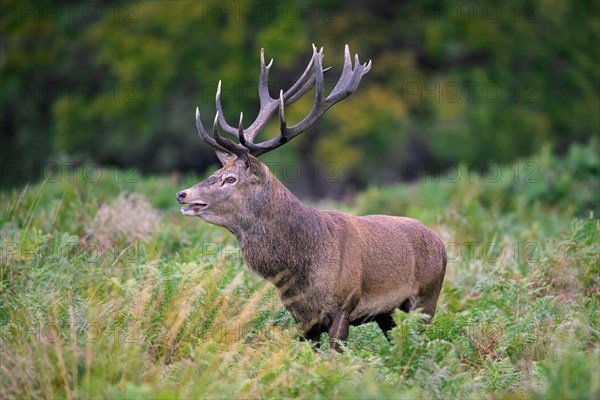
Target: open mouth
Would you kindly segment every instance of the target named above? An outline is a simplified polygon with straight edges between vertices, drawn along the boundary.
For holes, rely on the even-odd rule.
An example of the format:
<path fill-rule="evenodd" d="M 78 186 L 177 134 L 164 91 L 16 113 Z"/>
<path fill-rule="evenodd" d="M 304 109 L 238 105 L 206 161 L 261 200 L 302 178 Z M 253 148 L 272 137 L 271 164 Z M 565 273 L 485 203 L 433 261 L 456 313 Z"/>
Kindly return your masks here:
<path fill-rule="evenodd" d="M 182 214 L 189 216 L 194 216 L 199 214 L 207 205 L 206 203 L 198 202 L 194 202 L 196 203 L 191 203 L 186 206 L 187 207 L 182 207 L 181 210 Z"/>

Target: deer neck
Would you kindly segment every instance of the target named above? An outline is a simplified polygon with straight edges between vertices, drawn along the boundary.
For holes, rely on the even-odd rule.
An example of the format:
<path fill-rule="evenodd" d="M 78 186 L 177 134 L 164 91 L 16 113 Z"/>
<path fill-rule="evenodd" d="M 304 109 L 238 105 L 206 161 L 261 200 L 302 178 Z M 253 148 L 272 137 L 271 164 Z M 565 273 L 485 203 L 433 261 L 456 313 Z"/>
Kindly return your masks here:
<path fill-rule="evenodd" d="M 245 259 L 249 267 L 265 278 L 270 280 L 278 286 L 276 281 L 280 279 L 287 280 L 292 274 L 297 278 L 305 276 L 307 268 L 313 264 L 313 259 L 318 255 L 324 242 L 324 236 L 326 232 L 326 223 L 317 210 L 305 205 L 280 182 L 275 177 L 271 175 L 257 199 L 248 205 L 247 211 L 237 227 L 231 230 L 238 240 Z"/>

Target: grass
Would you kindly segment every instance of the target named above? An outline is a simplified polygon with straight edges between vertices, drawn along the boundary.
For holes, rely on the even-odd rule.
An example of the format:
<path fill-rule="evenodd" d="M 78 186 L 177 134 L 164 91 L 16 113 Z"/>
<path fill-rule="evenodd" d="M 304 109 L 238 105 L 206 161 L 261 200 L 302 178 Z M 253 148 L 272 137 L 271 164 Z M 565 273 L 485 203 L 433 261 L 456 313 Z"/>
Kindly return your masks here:
<path fill-rule="evenodd" d="M 298 326 L 283 308 L 273 288 L 247 270 L 234 237 L 222 229 L 179 215 L 173 193 L 196 182 L 195 176 L 141 177 L 134 171 L 103 170 L 93 181 L 79 170 L 54 182 L 44 182 L 1 195 L 0 262 L 0 396 L 4 399 L 43 398 L 338 398 L 593 398 L 600 398 L 600 290 L 598 196 L 598 157 L 592 146 L 575 148 L 562 160 L 547 153 L 505 168 L 496 182 L 462 168 L 464 179 L 429 178 L 415 185 L 372 187 L 338 208 L 361 214 L 373 212 L 417 216 L 438 231 L 448 248 L 450 262 L 436 317 L 430 325 L 421 326 L 422 314 L 397 312 L 392 341 L 388 342 L 373 323 L 352 329 L 343 355 L 330 352 L 325 343 L 320 353 L 313 352 L 309 344 L 301 341 Z M 514 171 L 525 163 L 534 163 L 538 170 L 535 182 L 515 178 Z"/>

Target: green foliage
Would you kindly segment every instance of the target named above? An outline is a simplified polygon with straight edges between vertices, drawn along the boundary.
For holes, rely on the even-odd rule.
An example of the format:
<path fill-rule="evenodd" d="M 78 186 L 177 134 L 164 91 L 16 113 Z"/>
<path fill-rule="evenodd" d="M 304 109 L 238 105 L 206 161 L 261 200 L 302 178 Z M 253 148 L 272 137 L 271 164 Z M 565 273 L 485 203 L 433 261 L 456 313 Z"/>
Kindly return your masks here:
<path fill-rule="evenodd" d="M 249 122 L 256 114 L 259 49 L 276 60 L 271 73 L 271 94 L 289 87 L 304 69 L 312 42 L 326 48 L 325 64 L 333 66 L 325 82 L 330 89 L 341 70 L 345 42 L 365 60 L 373 59 L 373 68 L 354 96 L 331 109 L 317 126 L 269 158 L 274 161 L 298 162 L 303 167 L 335 162 L 338 187 L 333 193 L 401 179 L 404 163 L 415 163 L 421 166 L 462 162 L 476 164 L 481 169 L 490 161 L 508 162 L 535 153 L 545 144 L 559 152 L 571 142 L 584 142 L 599 135 L 598 109 L 599 3 L 591 1 L 513 2 L 506 4 L 488 0 L 476 3 L 421 1 L 384 5 L 378 3 L 238 1 L 232 3 L 204 2 L 192 6 L 185 2 L 103 2 L 97 6 L 102 16 L 90 19 L 90 4 L 57 2 L 26 7 L 16 0 L 3 1 L 3 60 L 0 72 L 2 91 L 0 113 L 2 135 L 3 185 L 27 182 L 42 174 L 41 164 L 67 155 L 73 163 L 88 160 L 151 172 L 179 170 L 203 171 L 216 160 L 213 152 L 196 137 L 193 116 L 194 108 L 199 105 L 205 124 L 212 120 L 217 82 L 223 80 L 223 104 L 228 122 L 236 121 L 241 110 Z M 324 194 L 326 189 L 305 173 L 297 187 L 308 195 Z M 311 107 L 311 96 L 289 108 L 289 122 L 297 122 Z M 275 123 L 264 135 L 277 133 Z"/>
<path fill-rule="evenodd" d="M 560 209 L 568 215 L 586 217 L 591 211 L 596 215 L 600 215 L 600 160 L 597 140 L 586 146 L 574 144 L 563 157 L 554 156 L 546 149 L 532 158 L 517 160 L 514 164 L 504 165 L 492 163 L 480 174 L 468 164 L 452 165 L 436 176 L 421 177 L 420 184 L 387 186 L 383 188 L 373 185 L 356 197 L 356 210 L 358 214 L 381 213 L 395 215 L 415 215 L 419 218 L 434 222 L 433 217 L 427 212 L 431 209 L 433 215 L 439 214 L 439 210 L 446 208 L 450 205 L 455 209 L 471 212 L 472 205 L 481 204 L 490 212 L 520 216 L 543 213 L 549 209 Z M 434 195 L 442 188 L 445 196 Z M 487 222 L 491 222 L 489 217 L 482 216 Z"/>
<path fill-rule="evenodd" d="M 272 287 L 246 270 L 235 239 L 222 229 L 180 215 L 173 203 L 174 192 L 200 179 L 194 176 L 143 177 L 135 171 L 124 180 L 124 171 L 103 169 L 100 177 L 91 182 L 80 170 L 55 182 L 47 182 L 3 194 L 0 209 L 0 343 L 2 347 L 1 398 L 264 398 L 598 398 L 600 394 L 600 310 L 598 261 L 600 222 L 595 215 L 581 215 L 586 202 L 568 193 L 555 204 L 530 197 L 534 190 L 504 179 L 495 183 L 511 194 L 510 198 L 496 199 L 502 192 L 475 172 L 472 184 L 427 181 L 406 189 L 396 187 L 372 189 L 360 195 L 354 211 L 398 212 L 422 218 L 439 232 L 449 251 L 449 264 L 436 316 L 425 326 L 421 312 L 395 313 L 396 326 L 387 341 L 374 323 L 352 328 L 343 355 L 330 352 L 325 344 L 318 353 L 299 339 L 299 328 L 283 307 Z M 525 162 L 547 163 L 543 170 L 551 175 L 560 171 L 546 168 L 552 164 L 573 172 L 572 190 L 578 190 L 596 174 L 588 148 L 575 148 L 563 164 L 547 154 Z M 540 183 L 551 199 L 556 186 Z M 484 245 L 492 241 L 498 245 L 499 253 Z"/>
<path fill-rule="evenodd" d="M 541 381 L 539 387 L 532 390 L 532 398 L 543 399 L 551 398 L 588 399 L 597 398 L 600 393 L 600 369 L 598 365 L 598 360 L 600 357 L 600 353 L 597 348 L 592 351 L 583 353 L 575 350 L 571 348 L 567 345 L 552 355 L 547 361 L 536 366 L 536 371 Z M 565 338 L 567 343 L 569 338 Z"/>

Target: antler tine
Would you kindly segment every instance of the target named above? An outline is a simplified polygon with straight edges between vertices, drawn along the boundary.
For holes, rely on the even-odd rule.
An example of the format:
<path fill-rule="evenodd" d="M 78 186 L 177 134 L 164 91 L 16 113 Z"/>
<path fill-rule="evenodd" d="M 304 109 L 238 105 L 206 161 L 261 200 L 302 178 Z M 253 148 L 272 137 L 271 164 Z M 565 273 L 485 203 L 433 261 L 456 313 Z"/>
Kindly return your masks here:
<path fill-rule="evenodd" d="M 371 66 L 371 62 L 364 64 L 360 64 L 357 54 L 355 57 L 355 65 L 353 69 L 348 46 L 345 47 L 345 60 L 342 73 L 338 82 L 328 97 L 323 100 L 324 81 L 323 83 L 322 50 L 316 53 L 316 49 L 313 44 L 314 79 L 316 86 L 315 101 L 311 110 L 307 116 L 298 123 L 288 128 L 282 123 L 282 128 L 280 134 L 274 138 L 260 143 L 252 144 L 249 148 L 252 155 L 258 156 L 274 149 L 282 145 L 292 139 L 310 126 L 332 106 L 336 103 L 352 94 L 359 85 L 363 75 L 370 71 Z M 280 120 L 284 123 L 285 119 L 283 105 L 280 101 Z"/>
<path fill-rule="evenodd" d="M 289 135 L 285 115 L 285 102 L 283 93 L 281 90 L 279 99 L 280 119 L 280 132 L 277 137 L 271 139 L 260 143 L 245 143 L 253 156 L 257 156 L 281 146 L 295 136 Z M 315 100 L 313 108 L 309 114 L 301 123 L 313 117 L 321 106 L 323 102 L 324 81 L 322 65 L 321 61 L 323 56 L 322 50 L 318 52 L 313 44 L 313 52 L 312 63 L 314 66 L 314 74 L 311 80 L 316 83 Z"/>
<path fill-rule="evenodd" d="M 199 108 L 197 106 L 196 115 L 196 124 L 197 130 L 199 134 L 203 141 L 212 147 L 219 151 L 228 152 L 228 150 L 217 143 L 214 138 L 209 135 L 208 134 L 202 124 L 201 119 Z"/>
<path fill-rule="evenodd" d="M 264 49 L 261 49 L 260 62 L 260 72 L 258 90 L 260 106 L 260 110 L 256 119 L 243 133 L 245 143 L 251 143 L 257 135 L 264 127 L 275 111 L 279 106 L 279 100 L 271 97 L 269 92 L 268 83 L 268 77 L 270 69 L 274 62 L 272 58 L 267 66 L 265 62 L 264 55 Z M 314 54 L 318 53 L 322 55 L 323 49 L 321 48 L 317 53 L 317 48 L 313 45 L 313 56 L 300 78 L 295 82 L 293 86 L 284 93 L 283 97 L 286 105 L 292 104 L 311 89 L 315 85 L 314 66 Z M 221 88 L 222 82 L 219 81 L 216 94 L 216 107 L 219 117 L 218 121 L 221 129 L 233 136 L 241 137 L 239 129 L 229 125 L 225 119 L 221 101 Z M 326 72 L 331 68 L 328 68 L 322 71 Z"/>
<path fill-rule="evenodd" d="M 234 142 L 227 138 L 222 137 L 219 133 L 218 129 L 219 123 L 219 112 L 217 111 L 214 121 L 213 126 L 213 135 L 215 142 L 227 152 L 235 155 L 239 158 L 244 160 L 247 165 L 249 165 L 249 161 L 248 156 L 249 149 L 241 145 Z"/>
<path fill-rule="evenodd" d="M 243 112 L 240 113 L 240 118 L 238 128 L 238 137 L 241 145 L 245 147 L 247 147 L 246 139 L 245 138 L 243 127 Z"/>
<path fill-rule="evenodd" d="M 305 89 L 304 93 L 312 88 L 314 84 L 313 76 L 314 74 L 314 69 L 313 56 L 311 56 L 309 63 L 300 78 L 286 91 L 283 98 L 287 101 L 294 97 L 298 98 L 302 95 L 297 95 Z M 293 100 L 288 103 L 288 104 L 292 104 Z M 313 55 L 315 50 L 313 48 Z"/>
<path fill-rule="evenodd" d="M 273 146 L 278 145 L 277 147 L 282 145 L 289 140 L 288 139 L 286 134 L 287 130 L 287 124 L 285 114 L 285 104 L 283 90 L 280 90 L 279 105 L 280 130 L 280 134 L 275 138 L 266 141 L 261 143 L 256 144 L 252 142 L 247 142 L 243 145 L 247 147 L 252 155 L 257 156 L 261 155 L 270 150 L 270 147 Z"/>
<path fill-rule="evenodd" d="M 329 97 L 333 96 L 339 92 L 346 86 L 348 81 L 351 77 L 352 69 L 352 64 L 349 47 L 346 43 L 344 53 L 344 63 L 342 72 L 341 76 L 339 80 L 332 91 Z"/>
<path fill-rule="evenodd" d="M 226 122 L 223 111 L 221 101 L 221 80 L 219 80 L 217 91 L 215 97 L 217 114 L 219 118 L 219 123 L 222 129 L 226 132 L 234 136 L 237 136 L 237 130 Z"/>
<path fill-rule="evenodd" d="M 217 111 L 213 128 L 213 137 L 209 136 L 203 128 L 198 111 L 196 117 L 198 130 L 203 140 L 219 151 L 236 154 L 238 158 L 242 158 L 249 164 L 248 154 L 258 156 L 279 147 L 296 136 L 316 122 L 331 106 L 352 94 L 358 87 L 362 78 L 371 69 L 371 61 L 361 65 L 356 53 L 353 68 L 348 45 L 345 46 L 345 58 L 342 73 L 334 88 L 328 96 L 324 99 L 324 73 L 331 68 L 323 69 L 322 62 L 323 56 L 323 47 L 319 51 L 313 43 L 313 54 L 307 67 L 296 83 L 284 93 L 281 89 L 277 100 L 272 98 L 269 93 L 268 82 L 268 74 L 274 60 L 265 66 L 264 55 L 264 49 L 261 49 L 261 69 L 258 88 L 260 105 L 260 110 L 256 119 L 245 131 L 243 127 L 243 114 L 241 114 L 239 124 L 237 129 L 227 124 L 224 118 L 220 99 L 221 89 L 221 82 L 219 82 L 216 95 L 216 103 Z M 290 127 L 286 125 L 285 106 L 291 104 L 311 89 L 314 85 L 316 87 L 314 104 L 308 115 L 298 123 Z M 254 139 L 266 124 L 277 108 L 279 108 L 280 132 L 276 137 L 260 143 L 253 143 Z M 227 132 L 238 137 L 240 144 L 234 142 L 221 136 L 218 131 L 218 125 Z"/>
<path fill-rule="evenodd" d="M 280 132 L 283 134 L 286 130 L 287 126 L 284 107 L 284 97 L 282 89 L 280 92 L 279 117 L 280 115 Z"/>
<path fill-rule="evenodd" d="M 255 121 L 246 129 L 244 133 L 248 143 L 253 142 L 258 133 L 262 130 L 273 114 L 279 105 L 279 100 L 276 100 L 271 97 L 268 90 L 268 73 L 273 61 L 272 59 L 269 65 L 265 67 L 264 62 L 264 49 L 261 49 L 261 74 L 259 80 L 259 99 L 261 108 Z M 314 84 L 314 54 L 318 52 L 316 48 L 313 44 L 313 56 L 300 78 L 283 95 L 284 102 L 288 105 L 295 101 L 311 89 Z"/>
<path fill-rule="evenodd" d="M 260 108 L 259 113 L 255 121 L 250 125 L 246 131 L 238 133 L 239 137 L 244 136 L 244 141 L 246 145 L 250 144 L 268 121 L 276 109 L 278 102 L 270 96 L 268 85 L 268 77 L 269 71 L 273 63 L 273 58 L 267 66 L 264 60 L 264 48 L 262 48 L 260 57 L 261 67 L 258 89 Z"/>
<path fill-rule="evenodd" d="M 286 95 L 286 104 L 289 105 L 293 103 L 309 91 L 310 91 L 315 84 L 314 71 L 313 73 L 301 88 L 297 92 L 290 95 L 289 98 Z M 324 74 L 331 70 L 332 67 L 328 67 L 322 70 Z"/>
<path fill-rule="evenodd" d="M 360 64 L 357 54 L 355 57 L 355 65 L 353 70 L 351 63 L 347 44 L 344 52 L 346 53 L 345 64 L 340 79 L 329 96 L 320 103 L 316 99 L 310 114 L 297 124 L 287 129 L 288 141 L 309 127 L 333 105 L 353 93 L 359 85 L 363 75 L 370 71 L 371 63 L 365 64 Z M 317 74 L 317 80 L 320 74 Z M 322 74 L 320 76 L 322 80 Z"/>
<path fill-rule="evenodd" d="M 263 107 L 267 107 L 272 104 L 275 100 L 270 96 L 268 85 L 268 77 L 270 69 L 273 64 L 273 58 L 268 65 L 265 65 L 264 54 L 264 48 L 261 48 L 261 69 L 259 79 L 259 84 L 258 88 L 260 105 L 262 111 Z"/>
<path fill-rule="evenodd" d="M 313 87 L 315 83 L 314 68 L 314 57 L 315 53 L 320 53 L 322 57 L 323 48 L 318 52 L 316 47 L 313 43 L 313 54 L 309 63 L 309 64 L 299 80 L 285 93 L 284 98 L 287 105 L 291 104 L 297 100 L 307 92 Z M 331 66 L 323 70 L 324 73 L 330 70 Z"/>
<path fill-rule="evenodd" d="M 268 79 L 269 71 L 274 62 L 272 58 L 267 66 L 265 63 L 264 54 L 264 48 L 262 48 L 260 58 L 260 72 L 258 90 L 260 106 L 259 116 L 263 113 L 269 116 L 274 112 L 277 107 L 275 106 L 276 100 L 270 97 L 268 86 Z M 219 81 L 216 97 L 216 107 L 219 114 L 219 123 L 222 129 L 228 133 L 235 136 L 241 136 L 238 129 L 228 124 L 225 119 L 220 98 L 221 90 L 221 81 Z M 256 128 L 253 123 L 249 129 L 249 132 Z M 260 128 L 255 130 L 259 131 L 262 126 Z"/>
<path fill-rule="evenodd" d="M 268 76 L 270 68 L 273 64 L 273 58 L 268 65 L 265 64 L 264 55 L 264 48 L 262 48 L 260 58 L 260 72 L 258 90 L 260 105 L 259 117 L 267 116 L 266 121 L 276 109 L 276 100 L 270 97 L 268 86 Z M 241 136 L 238 129 L 235 128 L 228 124 L 225 119 L 220 98 L 221 88 L 221 81 L 219 81 L 216 97 L 216 107 L 219 114 L 219 123 L 222 129 L 228 133 L 235 136 Z M 253 129 L 259 131 L 263 126 L 255 126 L 256 120 L 249 129 L 251 133 Z"/>

